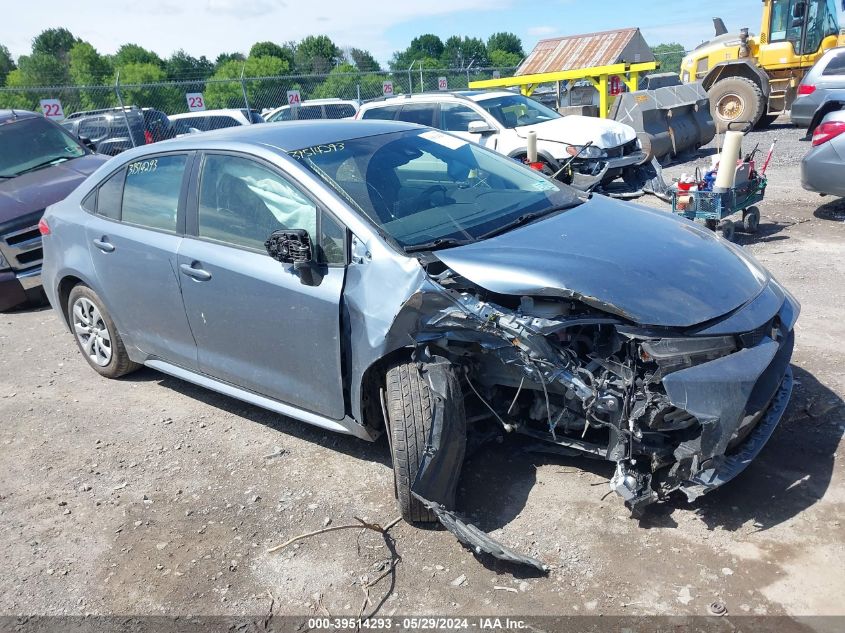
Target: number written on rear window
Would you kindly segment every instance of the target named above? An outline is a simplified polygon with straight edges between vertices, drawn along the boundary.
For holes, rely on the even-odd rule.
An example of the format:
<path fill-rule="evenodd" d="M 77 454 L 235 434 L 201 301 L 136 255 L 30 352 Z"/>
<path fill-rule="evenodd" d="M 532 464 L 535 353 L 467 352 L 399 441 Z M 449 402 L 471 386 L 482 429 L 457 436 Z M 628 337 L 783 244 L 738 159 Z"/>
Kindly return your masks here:
<path fill-rule="evenodd" d="M 129 165 L 129 175 L 133 175 L 157 171 L 158 164 L 158 160 L 156 159 L 142 161 L 136 162 Z"/>

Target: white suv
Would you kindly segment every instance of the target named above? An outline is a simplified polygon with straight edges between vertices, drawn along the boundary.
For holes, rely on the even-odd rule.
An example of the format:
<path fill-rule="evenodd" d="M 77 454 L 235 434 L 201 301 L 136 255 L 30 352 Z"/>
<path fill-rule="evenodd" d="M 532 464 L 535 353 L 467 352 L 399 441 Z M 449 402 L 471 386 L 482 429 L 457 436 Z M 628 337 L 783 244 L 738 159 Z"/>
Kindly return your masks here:
<path fill-rule="evenodd" d="M 258 112 L 244 109 L 217 109 L 184 113 L 168 116 L 173 125 L 176 136 L 179 137 L 188 134 L 257 123 L 264 123 L 264 120 Z"/>
<path fill-rule="evenodd" d="M 526 159 L 528 131 L 537 132 L 538 156 L 549 172 L 556 172 L 570 159 L 577 156 L 572 162 L 573 173 L 567 178 L 577 187 L 586 190 L 608 183 L 621 176 L 627 181 L 637 179 L 628 177 L 628 172 L 635 172 L 646 159 L 634 128 L 615 121 L 575 115 L 565 117 L 534 100 L 517 93 L 505 91 L 466 91 L 460 92 L 427 93 L 394 97 L 363 103 L 357 115 L 357 119 L 394 119 L 434 127 L 490 148 L 515 159 Z"/>

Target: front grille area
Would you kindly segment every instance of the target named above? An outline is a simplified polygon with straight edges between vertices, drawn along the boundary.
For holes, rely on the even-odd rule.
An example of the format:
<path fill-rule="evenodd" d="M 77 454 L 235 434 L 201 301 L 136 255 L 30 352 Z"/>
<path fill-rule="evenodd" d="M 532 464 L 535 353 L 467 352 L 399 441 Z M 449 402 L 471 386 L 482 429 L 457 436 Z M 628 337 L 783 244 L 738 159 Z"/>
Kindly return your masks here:
<path fill-rule="evenodd" d="M 43 257 L 41 236 L 37 224 L 8 233 L 0 237 L 0 251 L 13 270 L 24 270 L 40 264 Z"/>
<path fill-rule="evenodd" d="M 607 158 L 612 159 L 617 158 L 621 158 L 634 152 L 637 151 L 637 140 L 635 139 L 619 146 L 607 149 L 606 152 Z"/>

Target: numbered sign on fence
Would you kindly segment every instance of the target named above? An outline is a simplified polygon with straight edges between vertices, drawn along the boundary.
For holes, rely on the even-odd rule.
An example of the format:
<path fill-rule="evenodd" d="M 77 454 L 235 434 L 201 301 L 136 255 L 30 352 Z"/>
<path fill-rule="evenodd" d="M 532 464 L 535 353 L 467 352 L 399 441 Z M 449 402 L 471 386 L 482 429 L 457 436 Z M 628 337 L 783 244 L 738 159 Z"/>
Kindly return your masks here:
<path fill-rule="evenodd" d="M 56 99 L 42 99 L 40 102 L 41 110 L 45 117 L 56 120 L 61 120 L 65 118 L 60 100 Z"/>
<path fill-rule="evenodd" d="M 611 96 L 616 96 L 622 93 L 622 87 L 623 83 L 621 79 L 617 74 L 613 76 L 609 77 L 608 84 L 608 91 Z"/>
<path fill-rule="evenodd" d="M 301 105 L 301 95 L 299 90 L 288 90 L 287 93 L 288 104 L 292 107 L 297 107 Z"/>
<path fill-rule="evenodd" d="M 201 93 L 186 93 L 186 98 L 189 110 L 193 112 L 196 111 L 203 111 L 206 109 L 203 94 Z"/>
<path fill-rule="evenodd" d="M 448 82 L 446 77 L 439 77 L 438 80 L 438 90 L 444 91 L 448 90 Z"/>
<path fill-rule="evenodd" d="M 392 96 L 394 93 L 393 81 L 383 81 L 383 94 L 386 96 Z"/>

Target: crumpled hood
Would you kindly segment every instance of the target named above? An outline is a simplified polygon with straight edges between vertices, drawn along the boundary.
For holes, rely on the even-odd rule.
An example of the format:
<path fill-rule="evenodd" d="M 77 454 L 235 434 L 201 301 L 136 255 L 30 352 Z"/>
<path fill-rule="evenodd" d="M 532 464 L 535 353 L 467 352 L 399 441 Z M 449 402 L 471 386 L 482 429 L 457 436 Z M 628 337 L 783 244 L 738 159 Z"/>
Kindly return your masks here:
<path fill-rule="evenodd" d="M 596 146 L 603 149 L 613 148 L 624 144 L 637 138 L 635 130 L 631 126 L 611 120 L 577 115 L 571 115 L 537 124 L 515 128 L 515 132 L 521 137 L 526 138 L 529 131 L 536 131 L 538 139 L 575 145 L 583 145 L 590 141 Z"/>
<path fill-rule="evenodd" d="M 0 224 L 42 209 L 63 199 L 91 174 L 110 158 L 109 157 L 95 154 L 72 159 L 54 166 L 30 172 L 9 180 L 0 180 Z"/>
<path fill-rule="evenodd" d="M 591 200 L 575 208 L 485 241 L 435 252 L 436 256 L 455 272 L 487 290 L 500 294 L 573 297 L 595 307 L 624 317 L 642 325 L 674 327 L 689 327 L 721 316 L 743 305 L 758 295 L 769 281 L 769 274 L 739 247 L 719 238 L 711 231 L 668 213 L 649 209 L 594 195 Z"/>

